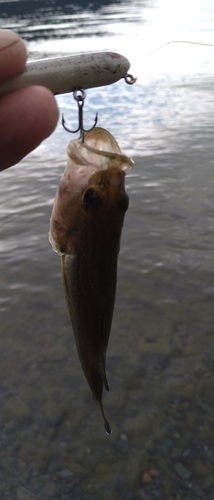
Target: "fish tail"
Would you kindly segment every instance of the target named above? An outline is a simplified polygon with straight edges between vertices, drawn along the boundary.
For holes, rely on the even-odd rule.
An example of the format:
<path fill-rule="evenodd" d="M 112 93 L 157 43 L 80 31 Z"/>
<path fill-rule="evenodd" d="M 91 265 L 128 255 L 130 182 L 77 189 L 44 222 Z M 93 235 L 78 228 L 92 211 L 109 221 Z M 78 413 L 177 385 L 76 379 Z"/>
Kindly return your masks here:
<path fill-rule="evenodd" d="M 94 396 L 94 401 L 98 407 L 99 407 L 103 417 L 104 423 L 104 427 L 107 434 L 110 435 L 112 432 L 112 430 L 110 425 L 107 419 L 106 418 L 103 407 L 102 400 L 99 400 L 99 401 L 95 399 L 95 397 Z"/>
<path fill-rule="evenodd" d="M 110 425 L 106 418 L 104 418 L 104 427 L 107 434 L 110 435 L 112 432 L 111 426 Z"/>
<path fill-rule="evenodd" d="M 113 432 L 112 431 L 111 427 L 108 421 L 105 416 L 102 403 L 102 399 L 99 405 L 104 421 L 104 427 L 107 434 L 109 435 Z M 109 388 L 107 379 L 105 371 L 105 366 L 104 369 L 104 376 L 103 383 L 106 390 L 109 391 Z"/>
<path fill-rule="evenodd" d="M 107 392 L 108 391 L 109 393 L 109 387 L 106 374 L 105 367 L 103 363 L 102 377 L 103 383 L 103 384 Z"/>
<path fill-rule="evenodd" d="M 104 386 L 107 392 L 108 391 L 109 393 L 109 387 L 108 382 L 106 376 L 106 375 L 105 373 L 105 377 L 103 381 Z"/>
<path fill-rule="evenodd" d="M 105 367 L 105 357 L 103 354 L 102 358 L 100 370 L 100 374 L 103 382 L 103 384 L 107 392 L 108 391 L 109 393 L 109 387 L 108 383 L 107 378 Z"/>

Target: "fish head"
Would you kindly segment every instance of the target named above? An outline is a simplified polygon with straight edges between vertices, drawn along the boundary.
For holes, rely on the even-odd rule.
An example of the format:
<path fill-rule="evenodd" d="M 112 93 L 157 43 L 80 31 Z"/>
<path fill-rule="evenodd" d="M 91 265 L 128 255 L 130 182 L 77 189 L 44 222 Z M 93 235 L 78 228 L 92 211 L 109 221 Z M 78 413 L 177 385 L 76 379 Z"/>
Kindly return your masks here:
<path fill-rule="evenodd" d="M 113 166 L 108 169 L 99 171 L 93 174 L 89 180 L 84 190 L 83 188 L 81 199 L 82 212 L 88 214 L 92 215 L 99 211 L 100 217 L 103 210 L 106 214 L 112 211 L 112 216 L 117 210 L 123 217 L 128 207 L 128 196 L 125 190 L 125 172 L 117 167 Z"/>
<path fill-rule="evenodd" d="M 51 221 L 49 238 L 54 250 L 61 255 L 66 254 L 75 255 L 80 241 L 80 235 L 90 230 L 89 222 L 93 216 L 95 222 L 94 214 L 99 214 L 98 226 L 104 224 L 104 220 L 116 214 L 119 220 L 123 219 L 125 212 L 128 207 L 128 197 L 125 191 L 125 176 L 133 164 L 132 160 L 121 153 L 119 146 L 111 134 L 104 129 L 98 127 L 84 134 L 85 139 L 83 144 L 80 138 L 75 140 L 70 141 L 67 151 L 68 153 L 68 161 L 55 198 Z"/>

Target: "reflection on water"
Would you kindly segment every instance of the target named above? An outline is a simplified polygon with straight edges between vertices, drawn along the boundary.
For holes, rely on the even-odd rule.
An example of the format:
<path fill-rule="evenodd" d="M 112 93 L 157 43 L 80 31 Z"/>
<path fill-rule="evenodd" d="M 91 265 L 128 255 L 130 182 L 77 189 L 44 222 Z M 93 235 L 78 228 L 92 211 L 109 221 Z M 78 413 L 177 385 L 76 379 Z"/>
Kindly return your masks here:
<path fill-rule="evenodd" d="M 124 22 L 131 21 L 124 13 L 124 8 L 122 8 L 120 0 L 116 1 L 106 0 L 90 2 L 86 0 L 68 3 L 60 0 L 55 0 L 50 3 L 49 1 L 37 0 L 25 1 L 5 2 L 0 3 L 0 11 L 3 21 L 3 27 L 10 27 L 19 31 L 20 35 L 28 41 L 37 39 L 54 37 L 67 38 L 71 36 L 80 37 L 93 34 L 93 36 L 101 36 L 105 34 L 105 28 L 108 28 L 109 21 L 115 23 L 120 19 Z M 137 20 L 137 14 L 134 19 Z"/>
<path fill-rule="evenodd" d="M 103 402 L 113 429 L 111 438 L 104 434 L 102 420 L 92 400 L 78 362 L 62 291 L 60 273 L 60 259 L 52 250 L 48 240 L 49 221 L 55 191 L 66 162 L 66 148 L 70 137 L 59 124 L 54 134 L 16 167 L 1 173 L 0 200 L 0 283 L 0 396 L 1 400 L 0 429 L 0 499 L 5 500 L 153 500 L 158 499 L 213 500 L 214 471 L 213 394 L 214 381 L 213 310 L 214 279 L 213 266 L 214 233 L 213 92 L 213 49 L 179 46 L 169 47 L 164 52 L 160 51 L 144 65 L 137 85 L 130 87 L 121 81 L 111 87 L 88 90 L 85 106 L 86 126 L 92 122 L 95 111 L 99 111 L 99 125 L 107 128 L 113 133 L 126 154 L 131 154 L 135 160 L 135 166 L 127 177 L 130 206 L 125 219 L 119 262 L 117 299 L 107 359 L 107 373 L 111 389 Z M 64 54 L 77 51 L 113 48 L 127 56 L 140 71 L 142 58 L 166 38 L 184 39 L 191 37 L 210 42 L 213 28 L 213 7 L 210 1 L 172 3 L 165 0 L 143 2 L 138 0 L 131 2 L 102 2 L 78 6 L 69 2 L 0 2 L 0 10 L 5 26 L 15 27 L 27 40 L 30 57 Z M 72 128 L 76 125 L 76 104 L 71 95 L 57 97 L 59 106 Z"/>

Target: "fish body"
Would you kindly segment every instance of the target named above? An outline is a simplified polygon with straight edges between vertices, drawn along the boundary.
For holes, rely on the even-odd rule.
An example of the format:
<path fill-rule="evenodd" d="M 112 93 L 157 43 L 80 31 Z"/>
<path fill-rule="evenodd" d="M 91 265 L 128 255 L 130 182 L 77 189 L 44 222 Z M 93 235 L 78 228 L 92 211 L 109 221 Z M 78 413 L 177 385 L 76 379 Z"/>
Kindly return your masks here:
<path fill-rule="evenodd" d="M 125 175 L 132 165 L 132 161 L 121 153 L 118 145 L 111 134 L 105 130 L 98 127 L 86 133 L 84 143 L 79 139 L 70 142 L 68 149 L 69 159 L 58 189 L 54 204 L 50 228 L 50 240 L 55 250 L 61 255 L 62 265 L 62 277 L 66 301 L 71 321 L 79 357 L 84 374 L 96 402 L 100 408 L 103 416 L 106 432 L 111 434 L 111 428 L 104 414 L 102 402 L 103 386 L 109 391 L 105 368 L 106 353 L 110 332 L 114 308 L 117 274 L 117 262 L 124 216 L 128 206 L 128 196 L 125 190 Z"/>

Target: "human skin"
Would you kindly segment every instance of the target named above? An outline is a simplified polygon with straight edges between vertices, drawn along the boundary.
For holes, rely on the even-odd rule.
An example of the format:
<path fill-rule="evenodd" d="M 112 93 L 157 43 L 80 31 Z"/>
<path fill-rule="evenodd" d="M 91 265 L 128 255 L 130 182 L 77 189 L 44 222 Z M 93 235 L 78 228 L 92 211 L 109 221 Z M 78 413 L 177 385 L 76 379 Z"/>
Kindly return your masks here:
<path fill-rule="evenodd" d="M 54 96 L 49 90 L 43 87 L 35 86 L 31 86 L 16 91 L 0 99 L 0 170 L 3 170 L 14 165 L 34 149 L 46 138 L 53 132 L 57 123 L 59 112 Z M 27 58 L 27 52 L 26 47 L 23 41 L 16 33 L 9 30 L 0 29 L 0 82 L 8 79 L 23 71 Z"/>

